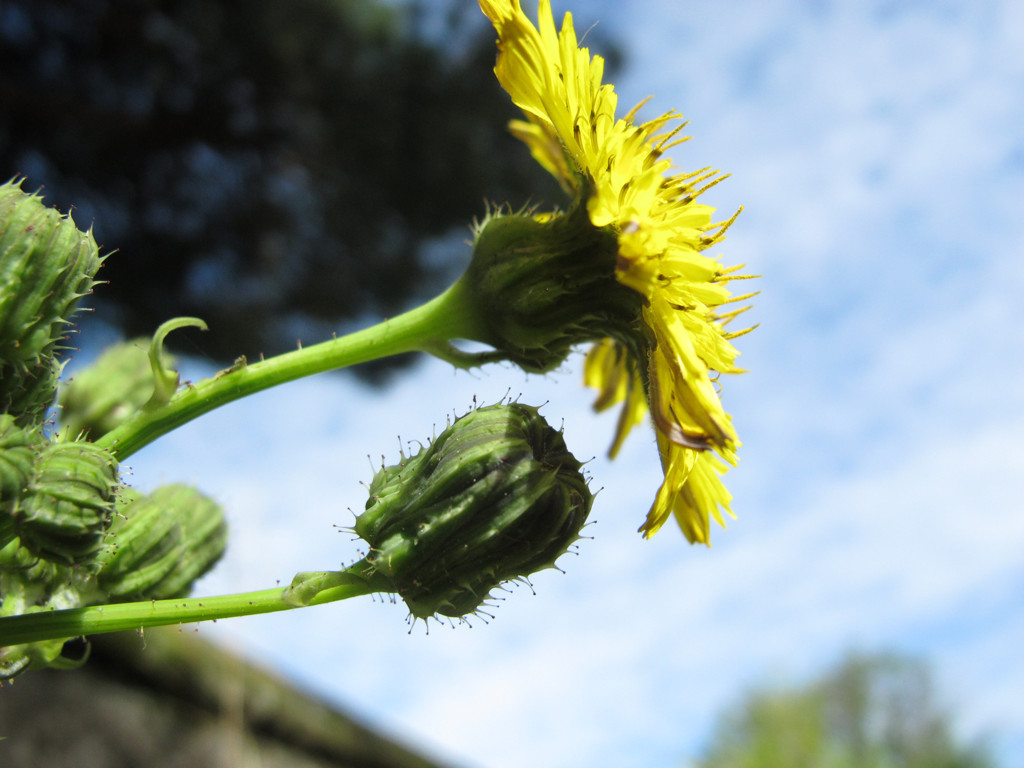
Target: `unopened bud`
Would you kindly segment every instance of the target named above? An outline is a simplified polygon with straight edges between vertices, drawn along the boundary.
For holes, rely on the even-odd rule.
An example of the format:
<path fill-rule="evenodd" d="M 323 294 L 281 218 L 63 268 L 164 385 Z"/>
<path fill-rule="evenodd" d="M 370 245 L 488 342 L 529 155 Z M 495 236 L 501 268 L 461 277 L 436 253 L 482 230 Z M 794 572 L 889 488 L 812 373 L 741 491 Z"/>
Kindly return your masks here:
<path fill-rule="evenodd" d="M 593 227 L 584 208 L 578 206 L 567 213 L 546 217 L 536 217 L 524 214 L 492 215 L 477 229 L 472 260 L 463 279 L 468 282 L 470 300 L 477 302 L 477 314 L 488 330 L 478 339 L 489 343 L 527 371 L 548 371 L 562 363 L 573 346 L 607 337 L 628 335 L 636 324 L 644 297 L 619 283 L 615 275 L 618 246 L 616 234 Z"/>
<path fill-rule="evenodd" d="M 161 599 L 184 596 L 189 588 L 220 559 L 227 541 L 227 528 L 222 511 L 218 505 L 188 485 L 162 485 L 147 497 L 132 493 L 124 498 L 111 528 L 108 550 L 102 560 L 95 580 L 98 587 L 111 601 Z"/>
<path fill-rule="evenodd" d="M 96 576 L 98 588 L 113 601 L 128 599 L 144 599 L 149 596 L 149 591 L 173 570 L 176 559 L 180 557 L 182 549 L 181 527 L 174 515 L 132 489 L 122 493 L 107 539 L 107 547 L 100 559 L 100 569 Z"/>
<path fill-rule="evenodd" d="M 61 424 L 67 428 L 72 437 L 84 433 L 92 440 L 96 440 L 119 425 L 149 400 L 154 393 L 154 378 L 148 354 L 150 339 L 142 338 L 113 344 L 90 366 L 79 372 L 61 387 L 58 398 Z M 170 355 L 164 355 L 166 365 L 174 365 Z"/>
<path fill-rule="evenodd" d="M 117 462 L 109 452 L 89 442 L 52 442 L 45 445 L 36 456 L 32 479 L 16 506 L 13 518 L 22 545 L 38 557 L 67 565 L 86 564 L 98 557 L 103 545 L 103 536 L 111 522 L 118 483 Z"/>
<path fill-rule="evenodd" d="M 424 618 L 438 614 L 456 618 L 475 612 L 501 582 L 523 578 L 551 566 L 577 539 L 593 500 L 579 463 L 568 450 L 559 431 L 552 429 L 533 407 L 514 403 L 479 408 L 458 419 L 415 456 L 380 471 L 372 481 L 366 511 L 356 519 L 355 530 L 371 546 L 366 560 L 372 567 L 371 576 L 385 578 L 405 601 L 414 617 Z"/>
<path fill-rule="evenodd" d="M 223 513 L 219 505 L 190 486 L 173 484 L 161 487 L 147 496 L 131 495 L 120 508 L 110 532 L 108 551 L 97 575 L 98 587 L 114 601 L 173 598 L 187 594 L 193 582 L 208 571 L 221 557 L 226 546 L 227 530 Z"/>
<path fill-rule="evenodd" d="M 53 372 L 55 355 L 80 298 L 90 292 L 95 284 L 94 278 L 102 262 L 92 232 L 80 232 L 71 218 L 43 205 L 40 197 L 22 192 L 19 183 L 9 182 L 0 186 L 0 410 L 10 412 L 21 420 L 41 421 L 47 407 L 52 403 L 56 381 Z M 25 403 L 25 389 L 34 390 Z"/>
<path fill-rule="evenodd" d="M 18 501 L 24 494 L 33 475 L 33 466 L 36 453 L 45 441 L 37 429 L 19 427 L 15 422 L 14 417 L 8 414 L 0 414 L 0 549 L 4 548 L 17 534 L 15 529 L 14 516 Z"/>

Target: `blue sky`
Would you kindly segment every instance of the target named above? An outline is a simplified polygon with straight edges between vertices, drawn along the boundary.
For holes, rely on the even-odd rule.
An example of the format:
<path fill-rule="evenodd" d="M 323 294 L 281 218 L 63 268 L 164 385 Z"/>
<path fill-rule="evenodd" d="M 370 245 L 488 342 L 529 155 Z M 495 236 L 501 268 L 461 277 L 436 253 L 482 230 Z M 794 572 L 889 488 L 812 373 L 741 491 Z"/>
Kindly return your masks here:
<path fill-rule="evenodd" d="M 1024 6 L 1011 2 L 766 2 L 639 0 L 628 3 L 563 1 L 555 12 L 573 11 L 580 33 L 597 21 L 626 48 L 627 66 L 615 82 L 624 108 L 653 93 L 646 115 L 679 108 L 694 139 L 672 153 L 679 169 L 714 166 L 734 175 L 707 196 L 724 213 L 746 208 L 720 249 L 724 261 L 763 275 L 752 319 L 762 327 L 739 342 L 748 374 L 725 381 L 725 402 L 744 441 L 740 465 L 728 478 L 738 520 L 714 532 L 712 549 L 691 548 L 671 525 L 649 542 L 635 534 L 660 480 L 652 433 L 638 430 L 613 464 L 604 459 L 615 416 L 594 416 L 579 382 L 580 356 L 547 377 L 530 377 L 504 366 L 466 375 L 429 359 L 383 393 L 342 377 L 318 377 L 223 408 L 132 457 L 133 483 L 144 488 L 179 480 L 195 483 L 225 504 L 234 530 L 229 555 L 199 589 L 203 593 L 265 588 L 302 570 L 329 569 L 355 558 L 358 544 L 332 526 L 349 524 L 381 455 L 393 462 L 403 441 L 425 439 L 454 412 L 519 393 L 557 424 L 600 488 L 587 541 L 529 588 L 513 589 L 490 624 L 407 632 L 404 607 L 368 600 L 202 626 L 200 634 L 259 660 L 440 758 L 467 767 L 685 766 L 705 742 L 716 714 L 757 682 L 806 680 L 854 648 L 903 650 L 928 659 L 964 736 L 993 732 L 1007 765 L 1024 763 L 1024 518 L 1021 507 L 1024 358 L 1024 264 Z M 213 372 L 191 361 L 184 371 L 193 380 Z"/>

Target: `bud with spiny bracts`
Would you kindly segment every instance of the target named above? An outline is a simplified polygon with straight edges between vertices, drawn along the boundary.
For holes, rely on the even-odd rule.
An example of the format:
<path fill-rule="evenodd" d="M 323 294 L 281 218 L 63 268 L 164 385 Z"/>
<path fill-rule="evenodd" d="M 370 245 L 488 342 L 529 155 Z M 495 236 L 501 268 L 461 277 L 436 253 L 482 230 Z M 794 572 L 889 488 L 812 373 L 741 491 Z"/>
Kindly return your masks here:
<path fill-rule="evenodd" d="M 20 189 L 20 182 L 0 185 L 0 410 L 12 413 L 23 423 L 41 420 L 52 403 L 56 385 L 55 356 L 80 298 L 90 292 L 96 283 L 94 278 L 102 262 L 92 233 L 80 231 L 71 218 L 45 206 L 38 195 L 27 194 Z"/>
<path fill-rule="evenodd" d="M 512 403 L 479 408 L 458 419 L 415 456 L 380 471 L 372 481 L 366 511 L 357 518 L 354 529 L 371 547 L 366 559 L 372 579 L 384 578 L 405 601 L 413 617 L 425 619 L 436 614 L 457 618 L 475 612 L 501 582 L 523 578 L 551 566 L 575 542 L 591 508 L 592 498 L 580 464 L 567 449 L 561 434 L 549 426 L 534 407 Z"/>
<path fill-rule="evenodd" d="M 60 423 L 72 437 L 83 433 L 91 440 L 96 440 L 119 425 L 147 402 L 154 393 L 154 379 L 149 354 L 150 339 L 141 338 L 113 344 L 91 365 L 77 373 L 60 388 L 58 397 Z M 163 358 L 165 366 L 171 366 L 175 363 L 170 355 L 164 354 Z"/>
<path fill-rule="evenodd" d="M 31 480 L 18 501 L 12 514 L 16 531 L 23 546 L 38 557 L 61 564 L 89 566 L 102 552 L 104 535 L 111 523 L 118 484 L 117 462 L 109 452 L 89 442 L 49 442 L 42 445 L 35 458 Z"/>
<path fill-rule="evenodd" d="M 190 486 L 174 484 L 161 487 L 146 497 L 134 492 L 124 494 L 108 538 L 108 546 L 97 575 L 97 586 L 112 601 L 173 598 L 187 594 L 193 582 L 208 571 L 221 557 L 226 546 L 227 530 L 222 510 L 217 504 Z"/>
<path fill-rule="evenodd" d="M 23 428 L 17 425 L 13 416 L 6 414 L 0 414 L 0 550 L 17 536 L 14 515 L 18 503 L 24 494 L 33 476 L 33 467 L 35 458 L 45 441 L 38 428 Z"/>
<path fill-rule="evenodd" d="M 492 214 L 477 228 L 472 261 L 462 279 L 469 285 L 468 300 L 476 303 L 476 314 L 486 329 L 476 340 L 485 341 L 525 370 L 535 372 L 549 371 L 561 364 L 574 346 L 608 337 L 634 337 L 643 300 L 642 295 L 621 284 L 614 275 L 619 248 L 615 233 L 592 227 L 585 208 L 578 204 L 566 213 L 541 216 L 522 214 Z"/>

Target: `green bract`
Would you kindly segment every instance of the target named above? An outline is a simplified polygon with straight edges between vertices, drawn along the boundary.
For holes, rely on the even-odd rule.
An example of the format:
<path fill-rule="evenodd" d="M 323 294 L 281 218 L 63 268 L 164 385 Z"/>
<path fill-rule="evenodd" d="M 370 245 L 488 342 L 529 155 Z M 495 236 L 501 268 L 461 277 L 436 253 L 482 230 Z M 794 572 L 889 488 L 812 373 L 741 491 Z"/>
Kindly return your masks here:
<path fill-rule="evenodd" d="M 534 407 L 517 404 L 482 407 L 458 419 L 417 455 L 380 471 L 372 481 L 366 511 L 356 519 L 355 531 L 371 545 L 366 559 L 376 577 L 385 577 L 407 604 L 414 617 L 424 618 L 437 614 L 456 618 L 474 612 L 500 582 L 523 578 L 551 566 L 577 538 L 590 510 L 592 497 L 578 461 L 569 452 L 560 433 L 549 426 Z"/>

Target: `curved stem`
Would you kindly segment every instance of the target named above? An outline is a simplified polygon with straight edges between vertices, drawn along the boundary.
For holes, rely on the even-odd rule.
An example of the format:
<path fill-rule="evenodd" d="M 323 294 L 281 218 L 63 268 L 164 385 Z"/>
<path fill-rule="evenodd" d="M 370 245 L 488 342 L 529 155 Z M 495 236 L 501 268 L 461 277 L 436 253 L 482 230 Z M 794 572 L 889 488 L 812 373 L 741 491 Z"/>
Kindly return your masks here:
<path fill-rule="evenodd" d="M 345 571 L 321 574 L 320 588 L 298 601 L 291 594 L 292 587 L 280 587 L 252 592 L 206 597 L 153 600 L 28 613 L 0 618 L 0 648 L 45 640 L 71 638 L 79 636 L 268 613 L 327 603 L 380 591 L 390 591 L 390 586 L 379 578 L 364 578 L 360 573 L 365 567 L 365 562 L 361 561 Z"/>
<path fill-rule="evenodd" d="M 464 300 L 465 286 L 460 280 L 439 296 L 415 309 L 366 329 L 252 364 L 239 363 L 213 377 L 181 388 L 166 404 L 150 409 L 142 409 L 118 427 L 95 441 L 122 460 L 164 434 L 220 406 L 262 390 L 303 377 L 394 355 L 415 351 L 429 352 L 458 365 L 471 366 L 485 359 L 457 352 L 448 342 L 455 338 L 473 339 L 479 326 L 471 303 Z"/>

